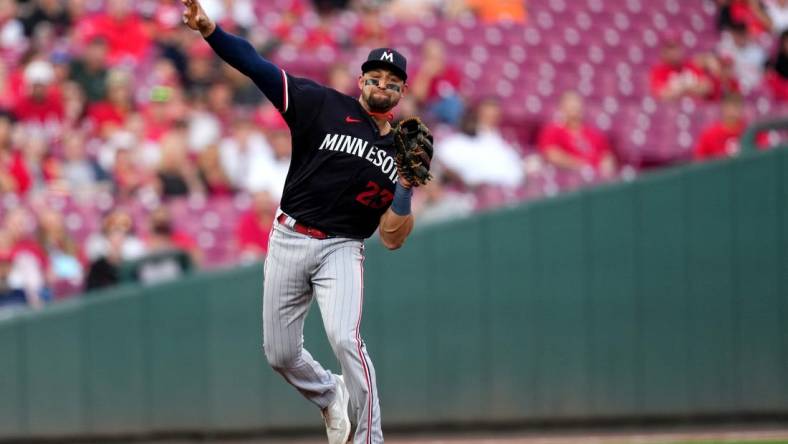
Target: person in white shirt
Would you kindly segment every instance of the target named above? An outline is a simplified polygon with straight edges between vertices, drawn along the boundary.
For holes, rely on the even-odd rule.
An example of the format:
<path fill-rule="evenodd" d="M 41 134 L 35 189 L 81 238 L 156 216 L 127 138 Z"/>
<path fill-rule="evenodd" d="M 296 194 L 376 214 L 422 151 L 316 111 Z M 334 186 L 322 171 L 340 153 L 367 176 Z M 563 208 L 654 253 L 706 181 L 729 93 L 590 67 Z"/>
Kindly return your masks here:
<path fill-rule="evenodd" d="M 768 57 L 765 49 L 755 42 L 751 37 L 746 25 L 742 23 L 734 23 L 731 27 L 730 31 L 725 34 L 720 42 L 719 49 L 720 54 L 724 57 L 730 57 L 734 62 L 734 70 L 742 88 L 742 92 L 747 93 L 761 84 L 764 64 Z"/>
<path fill-rule="evenodd" d="M 256 185 L 258 187 L 254 191 L 267 191 L 275 201 L 279 201 L 282 195 L 285 182 L 289 169 L 292 151 L 292 147 L 289 130 L 283 120 L 280 125 L 274 125 L 268 128 L 266 132 L 267 139 L 272 149 L 272 154 L 259 172 L 259 180 Z"/>
<path fill-rule="evenodd" d="M 254 191 L 261 189 L 261 181 L 267 180 L 261 172 L 271 162 L 273 155 L 272 148 L 261 131 L 256 129 L 252 121 L 246 118 L 242 118 L 234 121 L 231 136 L 223 139 L 220 144 L 220 160 L 225 173 L 234 187 L 241 190 Z"/>
<path fill-rule="evenodd" d="M 772 32 L 775 34 L 779 34 L 788 28 L 788 0 L 765 0 L 765 6 L 766 12 L 772 23 Z"/>
<path fill-rule="evenodd" d="M 462 132 L 448 137 L 437 144 L 435 152 L 436 160 L 447 170 L 447 174 L 460 179 L 463 184 L 471 188 L 483 185 L 491 185 L 514 188 L 522 184 L 525 178 L 522 158 L 515 148 L 502 137 L 499 128 L 501 112 L 499 103 L 494 99 L 485 99 L 476 106 L 468 110 L 462 120 L 461 127 Z"/>

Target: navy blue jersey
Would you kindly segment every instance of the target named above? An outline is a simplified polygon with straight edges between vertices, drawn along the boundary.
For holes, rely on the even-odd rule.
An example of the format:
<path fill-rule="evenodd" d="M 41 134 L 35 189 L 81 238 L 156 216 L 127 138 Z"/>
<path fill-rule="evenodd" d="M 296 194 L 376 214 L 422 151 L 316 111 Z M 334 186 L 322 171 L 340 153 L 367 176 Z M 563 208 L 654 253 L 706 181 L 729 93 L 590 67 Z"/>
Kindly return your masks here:
<path fill-rule="evenodd" d="M 356 238 L 366 238 L 373 234 L 382 215 L 391 203 L 397 179 L 397 171 L 394 158 L 393 132 L 381 137 L 377 124 L 356 99 L 308 80 L 287 74 L 285 78 L 285 93 L 283 115 L 291 130 L 293 152 L 281 202 L 282 210 L 297 220 L 332 234 Z"/>
<path fill-rule="evenodd" d="M 283 211 L 298 221 L 334 235 L 362 239 L 372 235 L 393 199 L 397 174 L 394 158 L 393 135 L 381 136 L 377 125 L 357 99 L 318 84 L 310 80 L 291 76 L 269 61 L 261 57 L 247 41 L 226 32 L 218 25 L 215 31 L 205 39 L 222 59 L 252 79 L 283 115 L 291 131 L 293 154 L 280 205 Z"/>

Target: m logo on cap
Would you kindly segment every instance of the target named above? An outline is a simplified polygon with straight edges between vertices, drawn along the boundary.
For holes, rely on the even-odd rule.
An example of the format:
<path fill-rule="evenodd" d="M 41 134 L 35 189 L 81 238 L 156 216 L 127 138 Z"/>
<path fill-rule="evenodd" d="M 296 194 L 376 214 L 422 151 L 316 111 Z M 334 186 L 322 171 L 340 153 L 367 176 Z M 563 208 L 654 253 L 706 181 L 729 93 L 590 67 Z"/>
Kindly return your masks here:
<path fill-rule="evenodd" d="M 385 51 L 381 56 L 380 60 L 386 60 L 389 62 L 393 63 L 393 55 L 391 52 Z"/>

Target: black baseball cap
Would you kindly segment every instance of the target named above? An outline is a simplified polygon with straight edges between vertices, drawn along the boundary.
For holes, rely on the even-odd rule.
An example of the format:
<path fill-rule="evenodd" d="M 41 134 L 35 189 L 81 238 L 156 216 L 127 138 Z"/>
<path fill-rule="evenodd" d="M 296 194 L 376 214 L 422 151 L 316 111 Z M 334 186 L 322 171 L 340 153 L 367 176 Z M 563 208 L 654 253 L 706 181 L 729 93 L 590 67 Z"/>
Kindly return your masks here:
<path fill-rule="evenodd" d="M 361 68 L 363 73 L 375 69 L 385 69 L 389 70 L 393 73 L 402 78 L 403 82 L 407 80 L 407 71 L 406 73 L 407 63 L 406 58 L 400 53 L 395 50 L 388 48 L 378 48 L 372 50 L 369 54 L 367 61 L 363 63 Z"/>

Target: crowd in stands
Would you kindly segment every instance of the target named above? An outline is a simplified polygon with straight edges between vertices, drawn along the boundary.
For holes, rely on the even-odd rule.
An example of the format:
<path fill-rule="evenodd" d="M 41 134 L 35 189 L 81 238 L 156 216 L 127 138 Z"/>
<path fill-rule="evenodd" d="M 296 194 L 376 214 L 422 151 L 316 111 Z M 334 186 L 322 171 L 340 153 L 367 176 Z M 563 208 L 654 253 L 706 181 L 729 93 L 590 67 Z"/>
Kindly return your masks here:
<path fill-rule="evenodd" d="M 201 0 L 206 12 L 228 31 L 244 36 L 264 55 L 294 74 L 309 77 L 354 96 L 360 61 L 372 47 L 404 46 L 412 73 L 409 90 L 397 110 L 397 117 L 420 114 L 434 129 L 436 139 L 435 180 L 416 193 L 415 210 L 421 224 L 460 217 L 481 209 L 549 195 L 588 184 L 631 177 L 643 169 L 737 154 L 739 138 L 753 116 L 768 115 L 788 101 L 788 0 L 697 0 L 690 6 L 678 0 L 550 1 L 476 0 L 276 0 Z M 17 304 L 39 307 L 49 301 L 118 283 L 120 264 L 160 251 L 184 250 L 198 267 L 231 265 L 264 257 L 273 216 L 288 169 L 291 148 L 288 127 L 251 81 L 218 59 L 204 40 L 181 24 L 182 4 L 177 0 L 0 0 L 0 307 Z M 647 152 L 648 144 L 674 127 L 655 124 L 662 109 L 680 129 L 678 141 L 665 142 L 679 151 Z M 641 41 L 624 48 L 619 32 L 633 29 L 624 11 L 653 22 Z M 656 4 L 668 14 L 686 14 L 685 29 L 660 14 L 649 16 L 643 10 Z"/>

